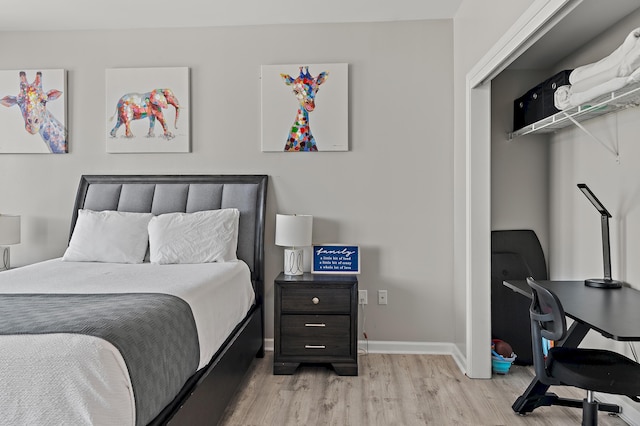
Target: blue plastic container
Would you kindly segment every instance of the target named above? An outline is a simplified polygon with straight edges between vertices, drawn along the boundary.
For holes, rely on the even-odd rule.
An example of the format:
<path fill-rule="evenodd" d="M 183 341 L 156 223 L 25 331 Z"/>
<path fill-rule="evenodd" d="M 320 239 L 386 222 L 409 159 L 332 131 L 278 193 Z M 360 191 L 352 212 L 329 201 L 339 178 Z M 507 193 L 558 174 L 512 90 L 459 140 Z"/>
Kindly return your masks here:
<path fill-rule="evenodd" d="M 494 373 L 501 374 L 507 374 L 509 370 L 511 365 L 516 357 L 514 356 L 507 358 L 500 358 L 492 355 L 492 368 Z"/>

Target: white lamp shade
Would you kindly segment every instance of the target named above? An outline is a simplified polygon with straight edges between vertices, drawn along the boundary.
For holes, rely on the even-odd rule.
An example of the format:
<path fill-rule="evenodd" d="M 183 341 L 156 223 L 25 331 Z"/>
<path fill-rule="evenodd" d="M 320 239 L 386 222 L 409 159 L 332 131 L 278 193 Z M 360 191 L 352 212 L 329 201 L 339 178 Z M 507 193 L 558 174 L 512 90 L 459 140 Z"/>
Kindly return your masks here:
<path fill-rule="evenodd" d="M 6 215 L 0 215 L 0 245 L 7 245 L 16 244 L 20 243 L 20 216 Z"/>
<path fill-rule="evenodd" d="M 276 227 L 275 244 L 279 246 L 290 247 L 304 247 L 312 245 L 312 229 L 313 217 L 310 215 L 288 215 L 276 214 Z"/>

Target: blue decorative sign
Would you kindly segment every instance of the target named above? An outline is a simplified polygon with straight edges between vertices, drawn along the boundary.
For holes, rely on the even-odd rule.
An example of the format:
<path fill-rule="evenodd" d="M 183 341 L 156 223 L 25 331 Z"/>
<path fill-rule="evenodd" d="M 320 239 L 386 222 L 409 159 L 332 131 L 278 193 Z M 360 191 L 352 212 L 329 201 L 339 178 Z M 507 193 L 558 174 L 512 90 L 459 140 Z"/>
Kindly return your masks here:
<path fill-rule="evenodd" d="M 312 273 L 338 274 L 360 274 L 360 259 L 358 246 L 348 245 L 326 244 L 328 245 L 313 245 L 313 254 Z"/>

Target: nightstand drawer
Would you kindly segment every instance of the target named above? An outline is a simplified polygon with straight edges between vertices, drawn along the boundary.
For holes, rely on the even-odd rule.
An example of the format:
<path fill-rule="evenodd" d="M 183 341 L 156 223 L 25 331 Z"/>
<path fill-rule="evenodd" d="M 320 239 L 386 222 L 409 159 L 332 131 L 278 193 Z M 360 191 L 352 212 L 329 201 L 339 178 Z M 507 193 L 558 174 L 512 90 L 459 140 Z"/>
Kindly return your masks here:
<path fill-rule="evenodd" d="M 281 355 L 310 355 L 349 356 L 351 351 L 350 315 L 282 315 L 281 322 Z"/>
<path fill-rule="evenodd" d="M 323 288 L 291 288 L 283 287 L 281 291 L 281 311 L 284 313 L 301 312 L 318 313 L 350 313 L 351 309 L 351 294 L 349 289 Z"/>

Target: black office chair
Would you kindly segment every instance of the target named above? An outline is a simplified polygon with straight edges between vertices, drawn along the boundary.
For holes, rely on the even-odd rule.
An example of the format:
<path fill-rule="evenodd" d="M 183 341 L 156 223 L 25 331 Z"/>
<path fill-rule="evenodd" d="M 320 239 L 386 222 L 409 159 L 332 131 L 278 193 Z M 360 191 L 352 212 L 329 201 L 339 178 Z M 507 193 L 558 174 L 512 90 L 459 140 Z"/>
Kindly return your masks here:
<path fill-rule="evenodd" d="M 556 347 L 550 348 L 545 361 L 542 345 L 542 338 L 560 342 L 567 332 L 565 314 L 561 303 L 554 293 L 540 285 L 530 277 L 526 279 L 533 292 L 533 299 L 530 309 L 531 326 L 535 373 L 538 380 L 547 385 L 561 385 L 577 387 L 587 390 L 587 398 L 583 400 L 583 425 L 597 425 L 598 404 L 592 392 L 600 392 L 627 396 L 636 402 L 640 402 L 640 364 L 620 354 L 608 350 Z"/>

